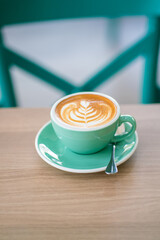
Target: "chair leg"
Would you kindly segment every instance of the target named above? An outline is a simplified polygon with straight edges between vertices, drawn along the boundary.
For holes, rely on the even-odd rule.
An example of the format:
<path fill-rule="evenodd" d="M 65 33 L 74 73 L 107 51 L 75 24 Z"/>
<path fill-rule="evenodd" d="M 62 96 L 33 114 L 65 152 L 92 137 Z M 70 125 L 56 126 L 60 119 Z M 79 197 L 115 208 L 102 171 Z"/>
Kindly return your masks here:
<path fill-rule="evenodd" d="M 146 103 L 144 104 L 151 103 L 155 103 L 160 101 L 160 92 L 158 88 L 157 79 L 157 74 L 158 56 L 159 50 L 160 30 L 160 18 L 156 18 L 152 19 L 149 19 L 149 30 L 150 32 L 154 32 L 152 41 L 150 44 L 150 46 L 145 55 L 146 62 L 145 63 L 145 70 L 144 77 L 142 99 L 142 103 Z"/>
<path fill-rule="evenodd" d="M 3 47 L 2 37 L 0 34 L 0 84 L 2 95 L 1 105 L 3 105 L 5 107 L 16 107 L 17 105 L 12 82 L 11 77 L 9 71 L 9 67 L 10 65 L 6 55 Z"/>
<path fill-rule="evenodd" d="M 108 20 L 107 37 L 111 46 L 112 47 L 116 48 L 114 47 L 117 46 L 119 42 L 120 30 L 120 18 L 113 18 Z"/>

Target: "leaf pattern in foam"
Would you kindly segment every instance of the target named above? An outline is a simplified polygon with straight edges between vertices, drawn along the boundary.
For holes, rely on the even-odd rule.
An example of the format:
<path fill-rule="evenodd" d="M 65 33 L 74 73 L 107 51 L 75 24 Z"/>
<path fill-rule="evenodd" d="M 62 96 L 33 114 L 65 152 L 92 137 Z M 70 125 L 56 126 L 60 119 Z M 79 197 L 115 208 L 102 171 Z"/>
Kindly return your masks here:
<path fill-rule="evenodd" d="M 97 110 L 97 106 L 96 108 L 94 101 L 93 102 L 85 101 L 87 100 L 82 100 L 78 103 L 70 103 L 63 106 L 61 113 L 62 118 L 65 122 L 69 124 L 78 126 L 83 127 L 90 127 L 98 124 L 102 124 L 104 122 L 110 117 L 111 111 L 111 107 L 104 103 L 99 103 L 98 106 L 99 106 Z"/>
<path fill-rule="evenodd" d="M 83 115 L 85 123 L 87 123 L 88 122 L 87 117 L 88 113 L 88 109 L 90 104 L 88 101 L 83 100 L 80 102 L 80 106 L 79 110 Z"/>

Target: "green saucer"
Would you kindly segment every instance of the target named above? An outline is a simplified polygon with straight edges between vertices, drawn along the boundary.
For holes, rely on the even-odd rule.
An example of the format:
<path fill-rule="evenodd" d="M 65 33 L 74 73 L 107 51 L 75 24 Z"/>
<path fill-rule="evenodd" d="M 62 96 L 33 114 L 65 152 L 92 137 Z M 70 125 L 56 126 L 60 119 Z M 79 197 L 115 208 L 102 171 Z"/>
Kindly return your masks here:
<path fill-rule="evenodd" d="M 71 151 L 65 146 L 63 144 L 57 137 L 52 126 L 51 122 L 46 123 L 39 131 L 36 137 L 35 142 L 35 146 L 38 153 L 41 158 L 46 162 L 52 166 L 59 169 L 70 172 L 81 173 L 90 173 L 104 171 L 110 159 L 111 155 L 111 151 L 112 147 L 109 145 L 99 152 L 93 154 L 87 155 L 83 155 L 77 154 Z M 115 153 L 117 166 L 129 159 L 136 149 L 138 144 L 138 136 L 136 131 L 132 136 L 121 142 L 116 144 L 116 149 Z M 125 126 L 125 130 L 128 131 L 130 127 L 126 122 Z"/>

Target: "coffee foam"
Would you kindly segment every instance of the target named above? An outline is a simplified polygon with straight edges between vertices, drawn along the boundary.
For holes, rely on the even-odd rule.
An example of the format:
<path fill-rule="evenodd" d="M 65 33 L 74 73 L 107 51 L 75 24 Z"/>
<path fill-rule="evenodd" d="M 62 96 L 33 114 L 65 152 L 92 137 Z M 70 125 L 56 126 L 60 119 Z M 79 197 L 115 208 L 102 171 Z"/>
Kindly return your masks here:
<path fill-rule="evenodd" d="M 59 103 L 56 108 L 56 114 L 60 120 L 72 126 L 74 126 L 82 128 L 89 128 L 93 127 L 100 126 L 107 123 L 113 119 L 115 117 L 116 113 L 116 107 L 114 103 L 109 99 L 99 95 L 89 94 L 79 94 L 81 95 L 76 95 L 68 98 Z"/>

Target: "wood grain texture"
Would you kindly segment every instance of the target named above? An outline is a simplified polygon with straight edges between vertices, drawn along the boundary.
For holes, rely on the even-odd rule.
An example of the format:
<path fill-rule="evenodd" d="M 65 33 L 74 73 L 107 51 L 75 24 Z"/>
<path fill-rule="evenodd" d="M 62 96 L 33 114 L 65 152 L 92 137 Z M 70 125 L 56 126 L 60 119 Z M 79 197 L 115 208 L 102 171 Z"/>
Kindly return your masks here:
<path fill-rule="evenodd" d="M 139 140 L 138 148 L 130 160 L 119 167 L 119 173 L 114 176 L 107 176 L 104 172 L 91 174 L 81 174 L 67 173 L 54 168 L 46 164 L 37 154 L 34 145 L 34 140 L 37 132 L 41 126 L 49 120 L 49 109 L 1 109 L 0 112 L 0 240 L 28 240 L 32 239 L 45 240 L 56 239 L 73 240 L 77 239 L 84 240 L 99 240 L 103 239 L 118 240 L 160 240 L 160 105 L 122 105 L 122 113 L 127 113 L 133 115 L 137 121 Z"/>

